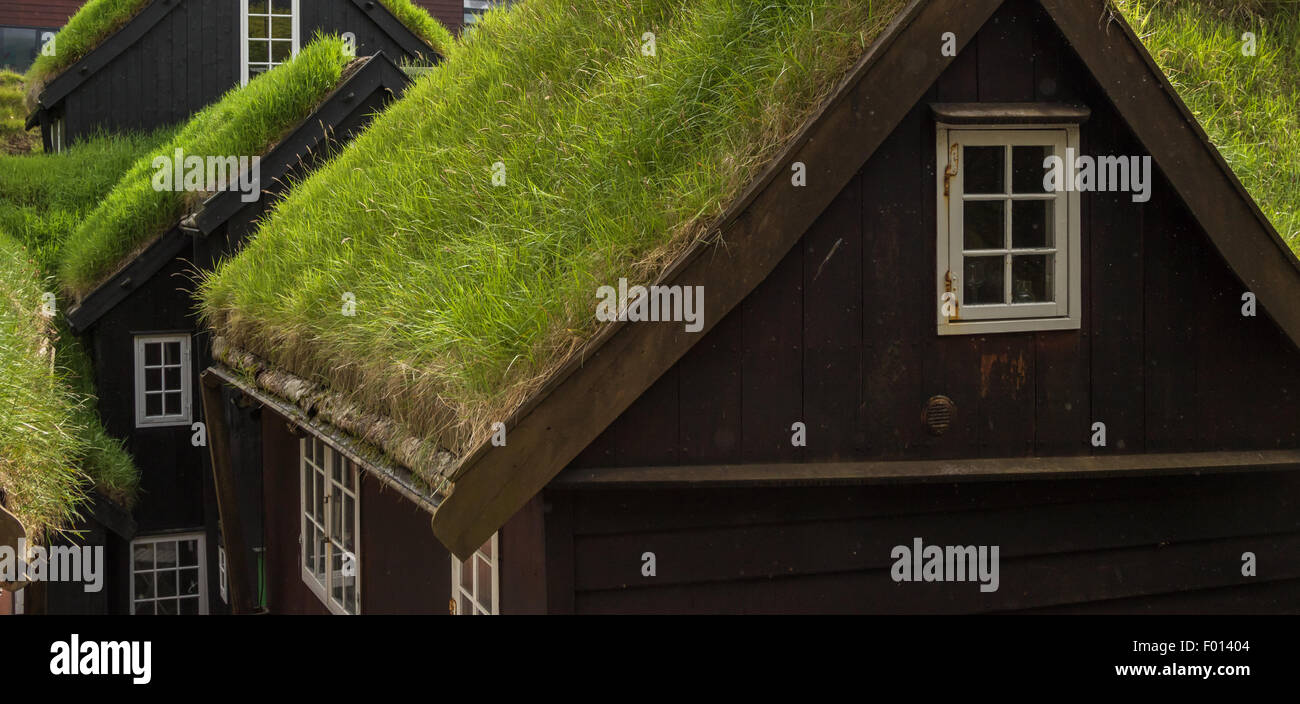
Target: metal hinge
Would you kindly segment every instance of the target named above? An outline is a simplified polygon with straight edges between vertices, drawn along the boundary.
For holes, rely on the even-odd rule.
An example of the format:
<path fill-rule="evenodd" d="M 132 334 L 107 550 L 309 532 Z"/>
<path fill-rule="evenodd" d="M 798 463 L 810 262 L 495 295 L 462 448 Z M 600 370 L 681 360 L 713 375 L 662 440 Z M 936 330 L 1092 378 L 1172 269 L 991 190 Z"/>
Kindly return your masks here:
<path fill-rule="evenodd" d="M 947 197 L 950 193 L 950 179 L 956 176 L 959 170 L 959 164 L 960 144 L 950 144 L 949 160 L 944 173 L 944 196 Z"/>

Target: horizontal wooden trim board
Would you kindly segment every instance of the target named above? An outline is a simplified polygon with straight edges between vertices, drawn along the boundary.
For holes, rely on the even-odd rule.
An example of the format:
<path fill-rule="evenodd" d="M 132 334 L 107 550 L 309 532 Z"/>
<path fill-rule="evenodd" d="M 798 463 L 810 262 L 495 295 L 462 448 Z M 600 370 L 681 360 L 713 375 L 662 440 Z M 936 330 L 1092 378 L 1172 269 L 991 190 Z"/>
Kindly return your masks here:
<path fill-rule="evenodd" d="M 1087 121 L 1091 115 L 1091 109 L 1082 105 L 1031 102 L 1027 103 L 932 103 L 931 108 L 937 121 L 949 124 L 1018 123 L 1051 124 L 1080 124 Z"/>
<path fill-rule="evenodd" d="M 558 475 L 549 485 L 554 488 L 582 488 L 771 486 L 809 484 L 854 484 L 1072 478 L 1226 473 L 1239 471 L 1300 470 L 1300 450 L 1266 450 L 1088 456 L 993 458 L 938 460 L 749 464 L 569 469 Z"/>

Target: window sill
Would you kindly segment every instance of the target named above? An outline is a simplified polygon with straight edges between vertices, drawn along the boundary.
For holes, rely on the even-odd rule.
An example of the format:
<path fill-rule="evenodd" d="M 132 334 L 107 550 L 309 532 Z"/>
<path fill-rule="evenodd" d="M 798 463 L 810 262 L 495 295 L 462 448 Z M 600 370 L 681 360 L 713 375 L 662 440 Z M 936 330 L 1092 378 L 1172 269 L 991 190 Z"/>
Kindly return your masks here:
<path fill-rule="evenodd" d="M 1081 329 L 1080 320 L 1076 317 L 1064 317 L 1060 318 L 1034 318 L 1018 319 L 957 321 L 951 322 L 941 321 L 937 326 L 937 334 L 941 336 L 979 334 L 1073 330 Z"/>

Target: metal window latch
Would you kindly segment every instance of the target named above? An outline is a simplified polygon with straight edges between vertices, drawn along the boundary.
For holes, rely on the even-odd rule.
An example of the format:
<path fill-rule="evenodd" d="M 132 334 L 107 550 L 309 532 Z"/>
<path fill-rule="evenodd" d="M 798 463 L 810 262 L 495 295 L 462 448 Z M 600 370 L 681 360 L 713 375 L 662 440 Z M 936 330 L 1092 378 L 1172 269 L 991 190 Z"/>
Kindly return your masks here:
<path fill-rule="evenodd" d="M 947 197 L 950 193 L 950 179 L 956 176 L 959 170 L 959 164 L 960 144 L 951 144 L 949 154 L 949 160 L 944 173 L 944 196 Z"/>

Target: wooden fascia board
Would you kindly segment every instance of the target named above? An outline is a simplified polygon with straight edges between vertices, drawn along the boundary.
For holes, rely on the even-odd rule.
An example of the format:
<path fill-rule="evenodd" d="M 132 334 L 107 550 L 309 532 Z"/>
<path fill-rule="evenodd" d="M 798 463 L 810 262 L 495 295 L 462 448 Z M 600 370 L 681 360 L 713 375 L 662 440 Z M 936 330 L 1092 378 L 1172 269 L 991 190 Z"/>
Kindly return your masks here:
<path fill-rule="evenodd" d="M 372 20 L 377 26 L 397 43 L 411 56 L 423 56 L 431 62 L 439 62 L 442 57 L 428 44 L 397 18 L 385 7 L 375 0 L 351 0 L 354 4 Z"/>
<path fill-rule="evenodd" d="M 74 332 L 82 333 L 123 300 L 146 283 L 185 249 L 193 241 L 177 224 L 156 239 L 142 252 L 108 279 L 101 284 L 67 312 L 66 317 Z"/>
<path fill-rule="evenodd" d="M 141 11 L 116 32 L 108 37 L 81 59 L 50 81 L 39 97 L 39 104 L 45 108 L 54 107 L 90 77 L 105 67 L 146 34 L 165 16 L 180 5 L 180 0 L 156 0 Z"/>
<path fill-rule="evenodd" d="M 558 473 L 764 279 L 953 61 L 937 49 L 943 32 L 955 32 L 961 49 L 1003 3 L 999 0 L 942 1 L 916 0 L 883 33 L 854 67 L 825 107 L 806 124 L 772 165 L 720 219 L 720 236 L 694 246 L 670 268 L 660 283 L 704 286 L 706 319 L 703 330 L 688 335 L 679 324 L 612 324 L 595 337 L 580 358 L 569 364 L 508 422 L 507 444 L 502 448 L 485 444 L 465 456 L 450 492 L 432 518 L 435 535 L 458 557 L 466 558 Z M 793 162 L 805 163 L 808 187 L 796 194 L 788 176 Z"/>
<path fill-rule="evenodd" d="M 823 486 L 937 482 L 998 481 L 1228 473 L 1251 471 L 1300 471 L 1300 450 L 1266 450 L 1073 456 L 805 463 L 782 463 L 569 469 L 559 474 L 547 488 L 567 489 L 690 488 L 723 488 L 779 486 Z"/>
<path fill-rule="evenodd" d="M 1106 0 L 1039 0 L 1140 142 L 1230 266 L 1286 335 L 1300 350 L 1300 288 L 1300 261 L 1288 248 L 1128 24 L 1110 9 Z"/>
<path fill-rule="evenodd" d="M 342 123 L 371 95 L 378 91 L 386 89 L 399 97 L 410 81 L 381 51 L 371 57 L 339 86 L 294 130 L 261 159 L 260 163 L 263 197 L 271 185 L 279 181 L 307 155 L 327 140 L 336 126 Z M 241 192 L 227 190 L 214 195 L 205 202 L 194 218 L 195 224 L 204 236 L 212 234 L 232 217 L 249 204 L 243 201 Z"/>

